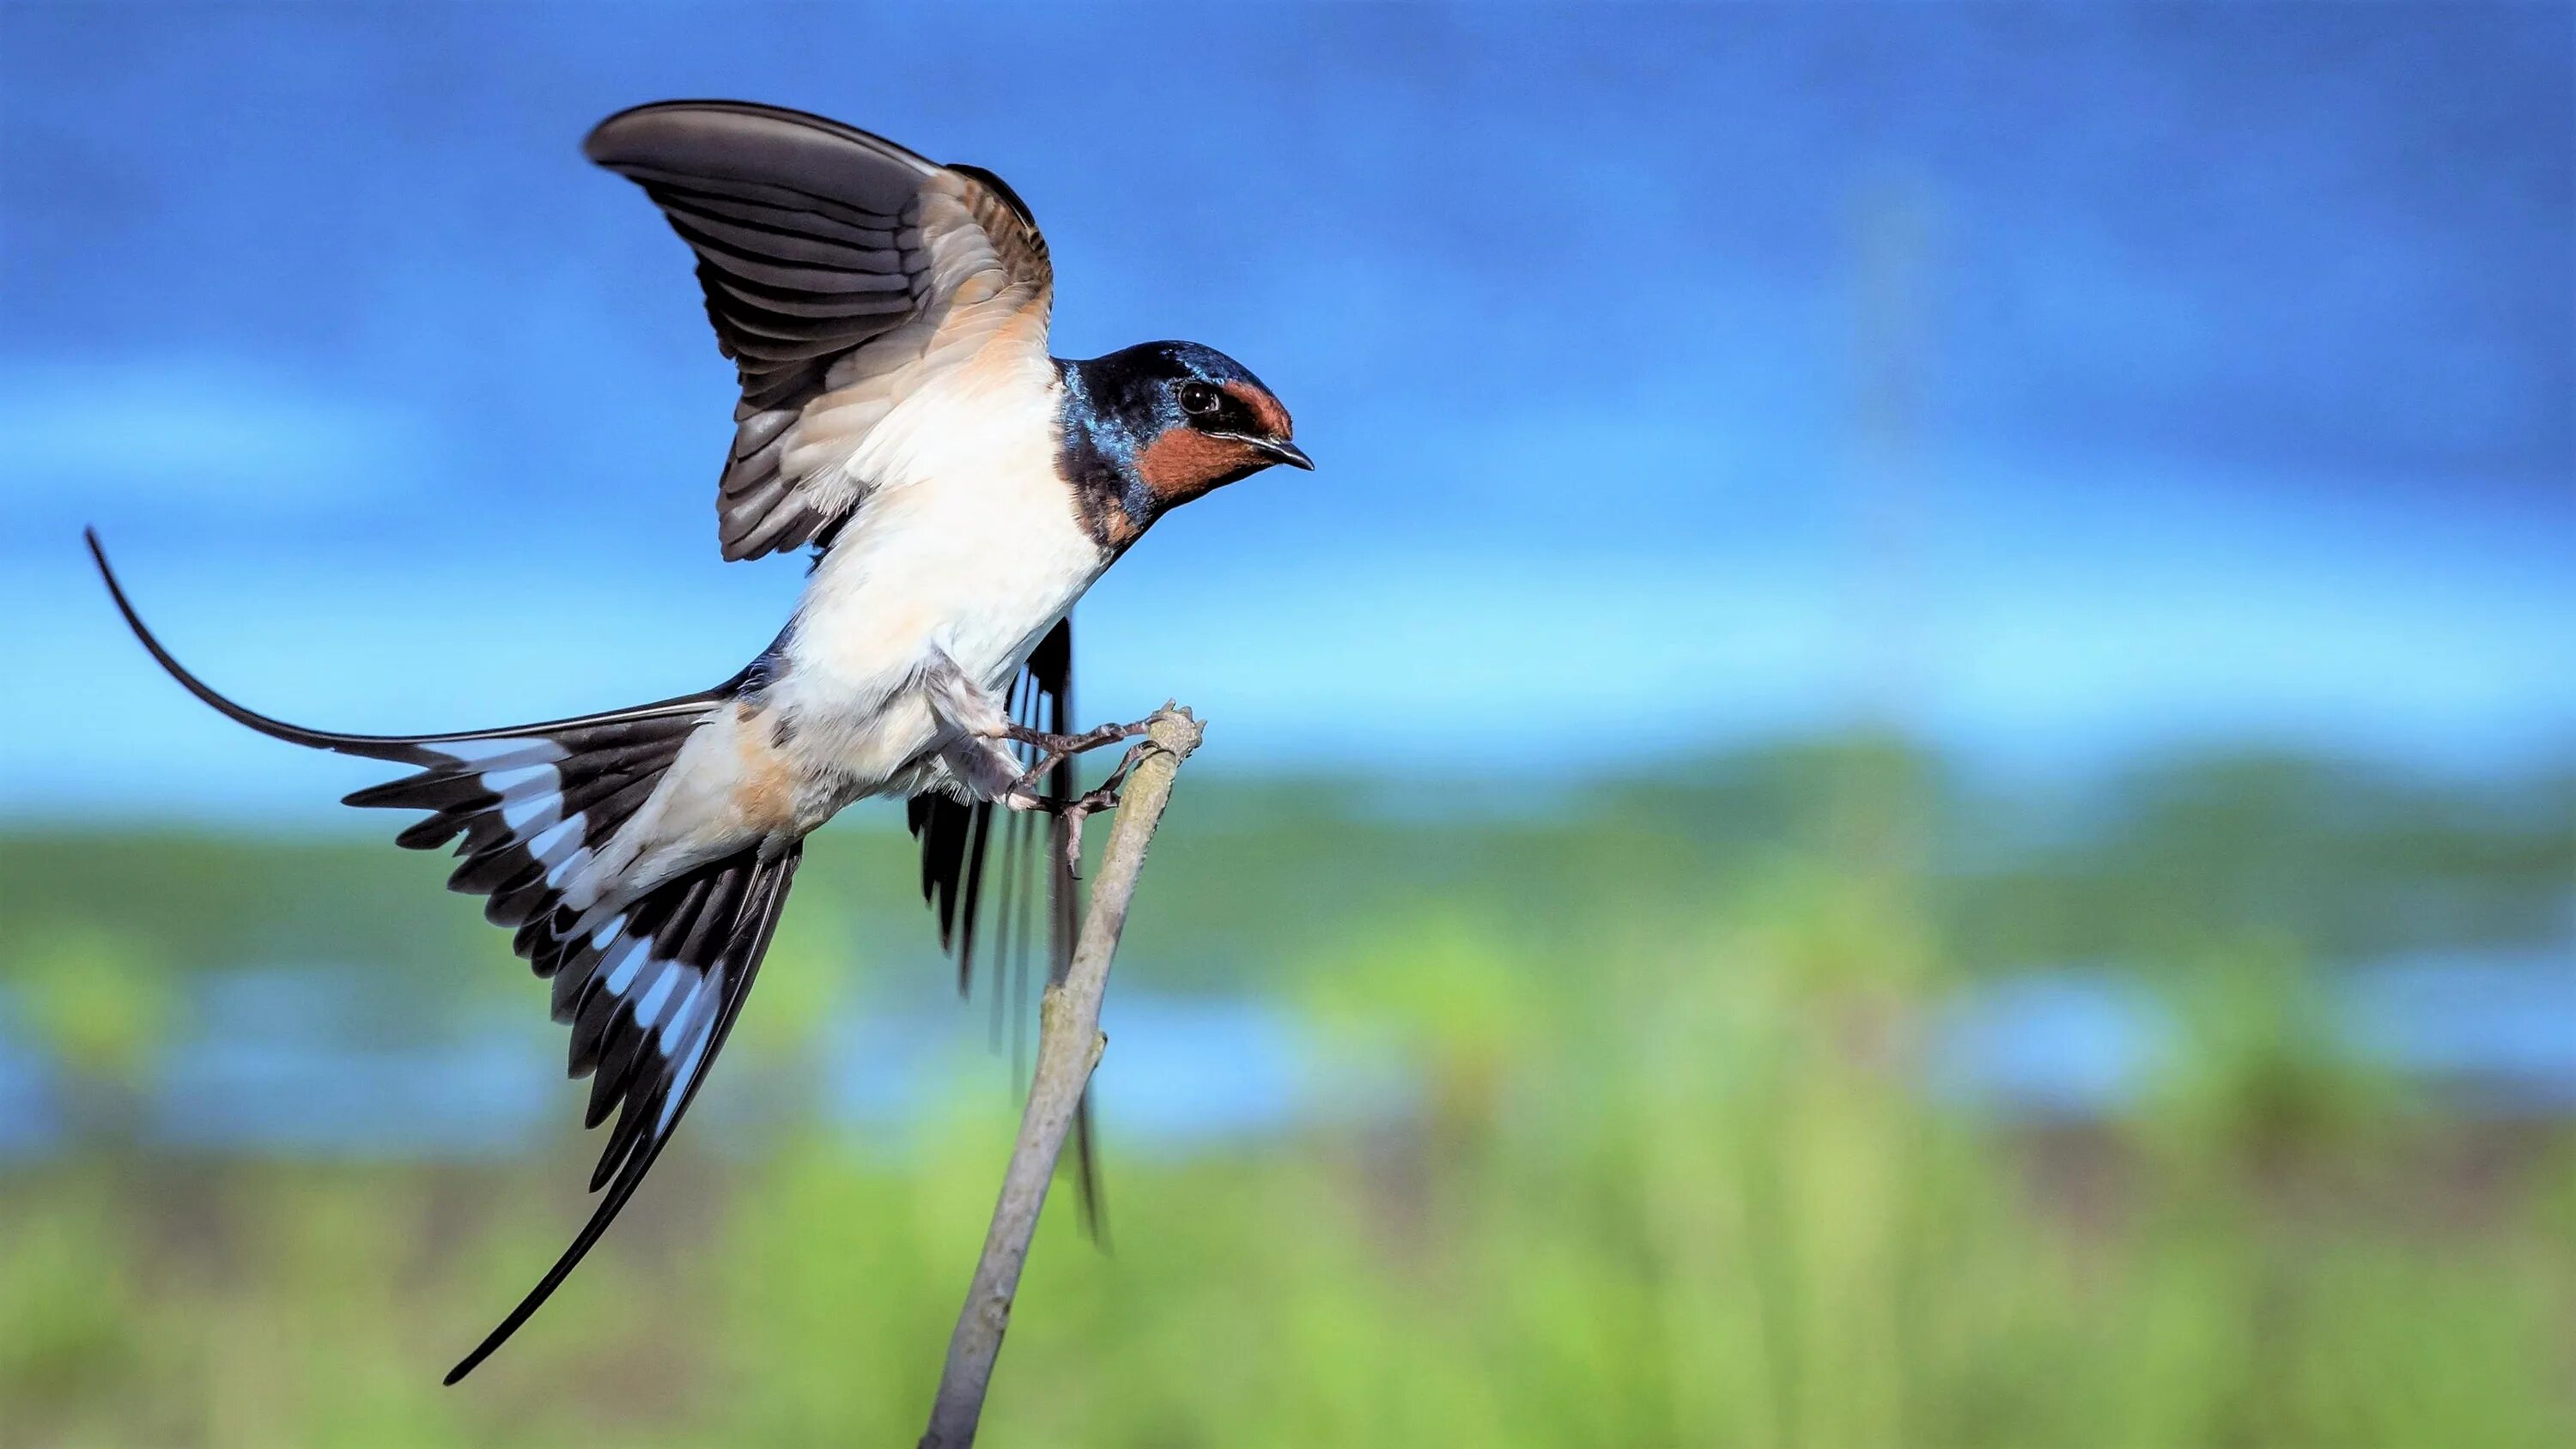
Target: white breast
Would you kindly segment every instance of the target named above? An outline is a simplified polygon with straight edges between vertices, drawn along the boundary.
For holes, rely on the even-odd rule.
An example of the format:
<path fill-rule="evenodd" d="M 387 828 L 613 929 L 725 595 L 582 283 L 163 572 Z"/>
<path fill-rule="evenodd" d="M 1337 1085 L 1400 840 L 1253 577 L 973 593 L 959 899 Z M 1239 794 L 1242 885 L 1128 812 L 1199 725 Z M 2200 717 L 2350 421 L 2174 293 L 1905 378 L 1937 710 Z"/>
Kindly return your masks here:
<path fill-rule="evenodd" d="M 926 706 L 906 696 L 906 687 L 935 649 L 992 689 L 1004 686 L 1037 641 L 1097 577 L 1106 563 L 1078 517 L 1071 492 L 1056 473 L 1060 388 L 1050 363 L 992 348 L 913 395 L 874 429 L 854 466 L 880 481 L 820 564 L 800 604 L 780 696 L 840 767 L 864 778 L 890 773 L 935 736 Z"/>

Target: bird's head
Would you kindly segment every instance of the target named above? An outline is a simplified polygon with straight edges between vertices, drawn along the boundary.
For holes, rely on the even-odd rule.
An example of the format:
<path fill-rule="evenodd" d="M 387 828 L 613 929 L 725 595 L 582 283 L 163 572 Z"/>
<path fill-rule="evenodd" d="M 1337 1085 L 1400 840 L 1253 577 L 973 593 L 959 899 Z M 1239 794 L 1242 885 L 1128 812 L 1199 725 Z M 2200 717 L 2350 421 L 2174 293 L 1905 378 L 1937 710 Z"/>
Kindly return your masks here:
<path fill-rule="evenodd" d="M 1309 470 L 1314 464 L 1294 443 L 1292 417 L 1269 389 L 1241 363 L 1200 344 L 1167 341 L 1143 344 L 1074 365 L 1072 382 L 1079 392 L 1089 442 L 1122 477 L 1119 502 L 1139 531 L 1158 514 L 1278 463 Z"/>

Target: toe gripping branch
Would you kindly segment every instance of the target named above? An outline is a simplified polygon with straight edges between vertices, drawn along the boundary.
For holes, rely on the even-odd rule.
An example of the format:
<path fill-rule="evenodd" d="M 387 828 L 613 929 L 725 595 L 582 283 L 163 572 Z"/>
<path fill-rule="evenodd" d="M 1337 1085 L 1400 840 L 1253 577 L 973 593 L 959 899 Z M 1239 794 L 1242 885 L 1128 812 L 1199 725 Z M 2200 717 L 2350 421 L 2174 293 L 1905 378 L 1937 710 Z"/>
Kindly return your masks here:
<path fill-rule="evenodd" d="M 1155 746 L 1143 737 L 1151 718 L 1128 723 L 1104 725 L 1078 734 L 1054 734 L 1013 723 L 1005 730 L 1005 738 L 1036 750 L 1034 759 L 1014 786 L 1014 793 L 1034 796 L 1067 824 L 1062 839 L 1068 867 L 1078 878 L 1083 824 L 1089 814 L 1117 808 L 1120 798 L 1119 789 L 1132 769 Z M 1129 739 L 1136 739 L 1100 786 L 1063 801 L 1046 800 L 1037 787 L 1045 774 L 1065 759 Z"/>

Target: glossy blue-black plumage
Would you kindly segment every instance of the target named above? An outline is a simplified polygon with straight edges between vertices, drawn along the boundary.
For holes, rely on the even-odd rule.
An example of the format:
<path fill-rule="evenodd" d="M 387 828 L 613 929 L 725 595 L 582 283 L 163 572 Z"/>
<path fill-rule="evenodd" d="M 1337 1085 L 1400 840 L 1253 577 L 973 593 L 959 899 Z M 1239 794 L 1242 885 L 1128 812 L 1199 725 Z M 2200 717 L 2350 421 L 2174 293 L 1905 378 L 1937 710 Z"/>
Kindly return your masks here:
<path fill-rule="evenodd" d="M 1145 451 L 1172 429 L 1188 428 L 1220 437 L 1240 437 L 1267 445 L 1270 456 L 1247 462 L 1227 483 L 1278 461 L 1310 467 L 1271 418 L 1260 417 L 1244 400 L 1246 394 L 1268 399 L 1272 393 L 1247 367 L 1215 349 L 1186 341 L 1156 341 L 1084 360 L 1056 360 L 1064 388 L 1061 471 L 1080 497 L 1086 520 L 1104 546 L 1122 550 L 1174 503 L 1148 483 L 1141 464 Z M 1193 383 L 1206 390 L 1195 395 L 1214 408 L 1194 413 L 1184 404 Z"/>

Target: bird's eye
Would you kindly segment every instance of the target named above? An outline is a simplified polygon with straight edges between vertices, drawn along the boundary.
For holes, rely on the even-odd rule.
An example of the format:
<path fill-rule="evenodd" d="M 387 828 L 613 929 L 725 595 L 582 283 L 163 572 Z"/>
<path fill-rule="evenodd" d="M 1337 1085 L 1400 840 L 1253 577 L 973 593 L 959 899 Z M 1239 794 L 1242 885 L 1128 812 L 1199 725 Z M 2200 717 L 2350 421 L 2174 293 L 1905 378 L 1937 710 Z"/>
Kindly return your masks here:
<path fill-rule="evenodd" d="M 1197 382 L 1183 384 L 1179 397 L 1186 413 L 1202 416 L 1214 413 L 1218 409 L 1219 401 L 1217 390 L 1208 384 Z"/>

